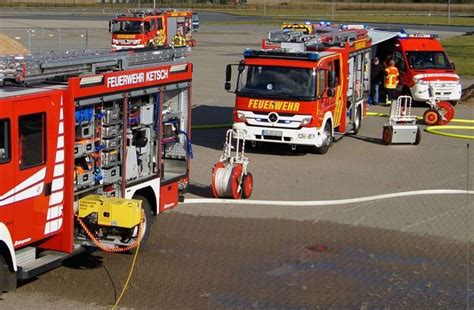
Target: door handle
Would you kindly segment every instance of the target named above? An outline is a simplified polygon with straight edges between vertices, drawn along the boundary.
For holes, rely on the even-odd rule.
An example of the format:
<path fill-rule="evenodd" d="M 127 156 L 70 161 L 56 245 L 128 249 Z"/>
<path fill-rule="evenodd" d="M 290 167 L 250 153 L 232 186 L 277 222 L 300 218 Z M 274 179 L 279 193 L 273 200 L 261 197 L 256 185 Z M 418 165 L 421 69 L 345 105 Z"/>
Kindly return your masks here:
<path fill-rule="evenodd" d="M 50 196 L 52 191 L 52 183 L 47 183 L 45 184 L 44 195 L 46 196 Z"/>

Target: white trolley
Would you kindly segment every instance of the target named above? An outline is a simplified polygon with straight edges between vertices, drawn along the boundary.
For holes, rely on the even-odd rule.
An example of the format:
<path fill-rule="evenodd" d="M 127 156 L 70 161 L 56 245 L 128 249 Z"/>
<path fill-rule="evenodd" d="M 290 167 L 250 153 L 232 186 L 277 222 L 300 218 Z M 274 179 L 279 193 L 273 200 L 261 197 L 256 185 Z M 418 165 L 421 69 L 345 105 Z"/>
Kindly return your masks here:
<path fill-rule="evenodd" d="M 421 140 L 421 132 L 417 125 L 417 117 L 411 114 L 412 98 L 409 96 L 401 96 L 397 98 L 396 103 L 392 104 L 389 119 L 383 128 L 383 142 L 385 145 L 402 143 L 418 145 Z"/>

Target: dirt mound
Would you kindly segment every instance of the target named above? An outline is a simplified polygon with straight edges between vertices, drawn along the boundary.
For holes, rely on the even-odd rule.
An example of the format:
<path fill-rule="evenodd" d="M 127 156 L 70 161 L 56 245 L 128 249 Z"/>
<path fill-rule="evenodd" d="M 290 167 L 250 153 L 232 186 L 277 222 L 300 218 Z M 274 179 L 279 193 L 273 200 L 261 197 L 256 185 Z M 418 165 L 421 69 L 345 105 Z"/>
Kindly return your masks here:
<path fill-rule="evenodd" d="M 464 103 L 473 103 L 474 101 L 474 84 L 473 84 L 468 87 L 462 90 L 462 92 L 461 101 Z"/>
<path fill-rule="evenodd" d="M 13 54 L 26 53 L 29 51 L 28 50 L 16 41 L 13 39 L 5 35 L 1 34 L 0 35 L 0 55 L 3 54 Z"/>

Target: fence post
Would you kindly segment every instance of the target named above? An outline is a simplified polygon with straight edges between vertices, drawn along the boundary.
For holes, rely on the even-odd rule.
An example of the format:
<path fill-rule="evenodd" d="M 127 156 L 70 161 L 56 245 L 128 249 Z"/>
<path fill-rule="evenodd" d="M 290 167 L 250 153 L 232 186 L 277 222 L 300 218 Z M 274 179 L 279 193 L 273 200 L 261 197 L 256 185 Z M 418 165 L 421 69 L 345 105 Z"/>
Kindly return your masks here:
<path fill-rule="evenodd" d="M 28 51 L 31 52 L 31 28 L 27 30 L 28 34 Z"/>
<path fill-rule="evenodd" d="M 88 48 L 88 28 L 84 29 L 86 30 L 86 51 Z"/>
<path fill-rule="evenodd" d="M 59 29 L 61 28 L 57 29 L 57 51 L 59 52 L 61 49 L 61 29 Z"/>

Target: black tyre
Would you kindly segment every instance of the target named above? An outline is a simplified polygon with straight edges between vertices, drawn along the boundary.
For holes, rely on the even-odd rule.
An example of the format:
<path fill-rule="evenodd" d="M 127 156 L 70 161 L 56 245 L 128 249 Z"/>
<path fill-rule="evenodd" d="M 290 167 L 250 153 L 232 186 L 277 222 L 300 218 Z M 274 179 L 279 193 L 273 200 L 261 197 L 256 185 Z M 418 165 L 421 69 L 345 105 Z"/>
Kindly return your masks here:
<path fill-rule="evenodd" d="M 327 153 L 330 147 L 332 146 L 333 142 L 331 123 L 328 120 L 325 125 L 323 133 L 323 145 L 319 147 L 315 147 L 315 153 L 319 154 L 323 154 Z"/>
<path fill-rule="evenodd" d="M 352 130 L 354 135 L 357 135 L 361 127 L 362 116 L 361 107 L 362 106 L 358 106 L 356 109 L 356 113 L 354 121 Z"/>
<path fill-rule="evenodd" d="M 152 213 L 151 210 L 151 206 L 148 200 L 148 199 L 143 196 L 139 195 L 135 195 L 132 199 L 140 200 L 142 201 L 142 205 L 143 215 L 144 216 L 143 221 L 142 229 L 143 229 L 142 233 L 142 237 L 140 247 L 140 249 L 146 249 L 147 245 L 147 241 L 154 222 L 155 222 L 155 218 Z"/>
<path fill-rule="evenodd" d="M 421 141 L 421 131 L 418 127 L 415 140 L 414 145 L 418 145 Z"/>
<path fill-rule="evenodd" d="M 16 289 L 17 283 L 17 277 L 15 272 L 11 270 L 4 256 L 0 253 L 0 297 L 3 292 L 13 291 Z"/>

